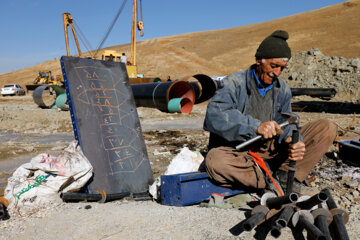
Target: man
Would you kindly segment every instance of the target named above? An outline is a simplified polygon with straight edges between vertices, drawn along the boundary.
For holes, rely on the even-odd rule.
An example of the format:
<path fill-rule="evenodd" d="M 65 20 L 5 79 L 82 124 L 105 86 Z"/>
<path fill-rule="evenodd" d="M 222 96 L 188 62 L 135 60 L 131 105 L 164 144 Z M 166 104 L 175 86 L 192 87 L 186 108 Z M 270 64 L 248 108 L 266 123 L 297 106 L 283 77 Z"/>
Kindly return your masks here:
<path fill-rule="evenodd" d="M 233 187 L 244 187 L 265 188 L 267 182 L 263 172 L 254 163 L 248 149 L 256 153 L 264 160 L 273 172 L 278 174 L 282 187 L 286 187 L 286 179 L 289 160 L 296 161 L 296 168 L 294 187 L 294 191 L 299 192 L 302 184 L 307 178 L 312 169 L 325 153 L 334 140 L 337 134 L 337 126 L 328 120 L 319 120 L 306 124 L 300 131 L 300 141 L 291 145 L 292 134 L 296 127 L 291 124 L 281 130 L 279 125 L 287 119 L 281 113 L 292 113 L 291 106 L 291 90 L 284 81 L 278 78 L 291 57 L 291 51 L 286 41 L 290 35 L 285 31 L 277 30 L 262 41 L 255 53 L 256 63 L 246 70 L 234 73 L 223 79 L 223 87 L 218 90 L 208 105 L 204 125 L 204 129 L 210 132 L 209 151 L 205 160 L 206 170 L 211 178 L 222 186 Z M 262 141 L 253 144 L 244 149 L 237 151 L 234 147 L 258 135 L 262 135 Z"/>
<path fill-rule="evenodd" d="M 121 57 L 120 62 L 127 64 L 127 58 L 125 54 L 126 53 L 122 53 Z"/>

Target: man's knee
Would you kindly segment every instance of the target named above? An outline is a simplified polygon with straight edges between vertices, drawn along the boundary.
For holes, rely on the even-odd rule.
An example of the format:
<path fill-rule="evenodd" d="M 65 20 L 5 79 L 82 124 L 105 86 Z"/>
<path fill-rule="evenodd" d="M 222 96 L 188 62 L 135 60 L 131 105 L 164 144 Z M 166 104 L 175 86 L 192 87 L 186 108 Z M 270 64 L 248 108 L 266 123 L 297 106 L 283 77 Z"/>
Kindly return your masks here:
<path fill-rule="evenodd" d="M 311 139 L 315 137 L 319 137 L 322 139 L 327 139 L 332 142 L 333 141 L 334 141 L 337 135 L 337 125 L 331 121 L 330 121 L 326 119 L 320 119 L 311 122 L 305 125 L 303 129 L 300 132 L 306 136 L 306 137 Z"/>
<path fill-rule="evenodd" d="M 213 148 L 208 152 L 206 157 L 205 160 L 205 164 L 207 169 L 218 169 L 222 164 L 223 166 L 221 159 L 223 159 L 223 151 L 222 151 L 218 148 Z"/>
<path fill-rule="evenodd" d="M 322 133 L 323 137 L 325 137 L 329 139 L 330 140 L 334 141 L 337 135 L 337 125 L 331 121 L 330 121 L 326 119 L 322 119 L 315 121 L 318 128 L 320 128 L 320 132 Z"/>

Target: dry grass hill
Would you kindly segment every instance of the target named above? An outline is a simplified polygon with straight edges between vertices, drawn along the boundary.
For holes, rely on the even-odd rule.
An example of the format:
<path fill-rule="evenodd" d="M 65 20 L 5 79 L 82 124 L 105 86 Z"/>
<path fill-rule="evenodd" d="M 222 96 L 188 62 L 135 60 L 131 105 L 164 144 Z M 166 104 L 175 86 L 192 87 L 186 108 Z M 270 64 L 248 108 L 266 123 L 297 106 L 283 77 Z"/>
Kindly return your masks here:
<path fill-rule="evenodd" d="M 199 73 L 210 75 L 217 75 L 228 74 L 246 68 L 253 63 L 256 49 L 259 43 L 276 29 L 282 29 L 288 31 L 290 35 L 289 43 L 294 53 L 316 47 L 327 56 L 360 57 L 360 0 L 349 0 L 349 1 L 320 9 L 290 16 L 266 22 L 233 28 L 184 34 L 142 41 L 138 42 L 137 49 L 137 59 L 138 71 L 147 77 L 156 76 L 164 78 L 169 75 L 174 79 L 180 78 L 184 76 Z M 32 83 L 39 69 L 50 69 L 56 74 L 60 73 L 59 59 L 45 62 L 35 66 L 6 74 L 0 75 L 0 86 L 5 83 L 16 82 L 22 85 Z M 106 48 L 125 52 L 130 56 L 130 43 Z"/>

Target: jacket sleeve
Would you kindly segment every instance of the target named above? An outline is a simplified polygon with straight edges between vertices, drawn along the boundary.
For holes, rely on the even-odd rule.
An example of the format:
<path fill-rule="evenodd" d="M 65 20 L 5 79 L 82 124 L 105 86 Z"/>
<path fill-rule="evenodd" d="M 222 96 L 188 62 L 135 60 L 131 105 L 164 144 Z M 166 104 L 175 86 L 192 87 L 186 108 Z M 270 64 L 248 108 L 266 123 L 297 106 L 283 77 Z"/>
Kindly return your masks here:
<path fill-rule="evenodd" d="M 286 121 L 287 120 L 285 117 L 281 116 L 281 113 L 289 113 L 295 115 L 299 120 L 299 116 L 292 112 L 291 103 L 291 101 L 292 97 L 290 88 L 286 85 L 285 90 L 284 88 L 285 94 L 281 95 L 284 97 L 279 101 L 279 106 L 281 106 L 278 112 L 279 114 L 277 118 L 278 119 L 275 119 L 279 124 Z M 283 128 L 284 133 L 283 134 L 279 136 L 278 142 L 280 143 L 284 142 L 287 138 L 292 136 L 293 131 L 296 129 L 296 125 L 289 125 Z M 302 141 L 303 139 L 301 135 L 299 135 L 299 140 Z"/>
<path fill-rule="evenodd" d="M 256 136 L 256 131 L 261 122 L 260 120 L 255 119 L 250 116 L 244 114 L 239 110 L 244 108 L 245 102 L 248 96 L 239 96 L 242 91 L 241 86 L 235 86 L 235 85 L 231 78 L 227 78 L 228 83 L 222 88 L 218 90 L 211 100 L 208 105 L 204 123 L 204 129 L 224 138 L 228 141 L 240 141 L 242 142 Z"/>

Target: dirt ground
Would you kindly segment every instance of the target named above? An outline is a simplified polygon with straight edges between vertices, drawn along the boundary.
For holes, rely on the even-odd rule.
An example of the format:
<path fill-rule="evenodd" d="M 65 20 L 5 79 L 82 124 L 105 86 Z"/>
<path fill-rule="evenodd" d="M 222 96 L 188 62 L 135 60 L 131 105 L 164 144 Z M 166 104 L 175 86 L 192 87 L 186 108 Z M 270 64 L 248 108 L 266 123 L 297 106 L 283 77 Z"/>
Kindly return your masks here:
<path fill-rule="evenodd" d="M 239 223 L 245 219 L 245 212 L 236 208 L 229 209 L 207 208 L 202 208 L 198 205 L 183 207 L 164 206 L 152 201 L 136 201 L 124 200 L 105 204 L 95 203 L 58 203 L 34 210 L 32 214 L 25 216 L 13 216 L 8 220 L 0 222 L 0 239 L 70 239 L 204 239 L 248 239 L 253 238 L 262 239 L 259 229 L 246 232 L 242 230 Z M 73 140 L 72 126 L 69 112 L 52 109 L 41 109 L 34 104 L 31 95 L 15 97 L 0 97 L 0 104 L 0 170 L 0 186 L 3 190 L 8 178 L 19 165 L 28 161 L 39 153 L 57 154 Z M 137 108 L 154 177 L 159 176 L 164 173 L 169 163 L 183 147 L 187 147 L 192 151 L 205 151 L 209 134 L 201 129 L 206 109 L 206 104 L 195 106 L 191 114 L 170 114 L 147 108 Z M 338 149 L 335 143 L 313 173 L 316 179 L 312 184 L 313 188 L 319 190 L 328 186 L 340 207 L 346 209 L 350 214 L 350 218 L 347 228 L 351 239 L 358 239 L 360 219 L 359 194 L 360 169 L 346 164 L 336 157 Z M 303 124 L 311 120 L 323 118 L 329 119 L 337 123 L 339 127 L 340 140 L 345 139 L 359 139 L 360 126 L 359 115 L 352 114 L 348 115 L 319 113 L 299 113 Z M 291 239 L 292 233 L 287 228 L 278 239 Z M 268 233 L 267 239 L 273 239 Z"/>

